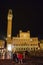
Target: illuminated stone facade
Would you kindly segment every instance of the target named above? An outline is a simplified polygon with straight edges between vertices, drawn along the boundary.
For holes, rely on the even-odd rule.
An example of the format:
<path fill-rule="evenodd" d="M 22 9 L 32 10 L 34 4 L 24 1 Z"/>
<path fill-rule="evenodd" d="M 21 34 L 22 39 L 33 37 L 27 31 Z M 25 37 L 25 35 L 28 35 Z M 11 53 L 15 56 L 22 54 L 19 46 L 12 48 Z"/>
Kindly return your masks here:
<path fill-rule="evenodd" d="M 40 50 L 43 50 L 43 40 L 40 40 Z"/>
<path fill-rule="evenodd" d="M 4 40 L 0 40 L 0 48 L 4 48 L 5 42 Z"/>
<path fill-rule="evenodd" d="M 14 42 L 12 43 L 14 47 L 13 50 L 15 49 L 17 51 L 27 51 L 25 50 L 30 51 L 34 51 L 38 50 L 38 38 L 37 37 L 33 38 L 30 38 L 30 31 L 24 32 L 20 31 L 19 36 L 17 37 L 13 37 L 12 41 Z"/>

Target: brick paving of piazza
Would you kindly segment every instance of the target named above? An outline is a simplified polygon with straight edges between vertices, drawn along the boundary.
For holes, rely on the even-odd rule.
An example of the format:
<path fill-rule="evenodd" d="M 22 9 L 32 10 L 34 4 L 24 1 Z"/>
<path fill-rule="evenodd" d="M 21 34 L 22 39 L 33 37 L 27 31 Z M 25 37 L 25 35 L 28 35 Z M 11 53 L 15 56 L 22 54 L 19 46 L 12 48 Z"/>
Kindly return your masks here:
<path fill-rule="evenodd" d="M 15 63 L 13 60 L 9 59 L 0 59 L 0 65 L 43 65 L 43 57 L 33 57 L 29 59 L 26 59 L 24 63 L 23 64 Z"/>

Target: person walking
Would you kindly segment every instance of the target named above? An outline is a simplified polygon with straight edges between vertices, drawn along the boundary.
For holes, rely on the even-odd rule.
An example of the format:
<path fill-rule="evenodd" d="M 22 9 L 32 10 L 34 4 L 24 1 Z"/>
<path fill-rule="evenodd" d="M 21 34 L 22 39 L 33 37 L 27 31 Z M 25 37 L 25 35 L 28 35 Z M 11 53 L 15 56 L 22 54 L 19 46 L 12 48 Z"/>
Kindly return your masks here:
<path fill-rule="evenodd" d="M 18 62 L 17 53 L 15 51 L 13 54 L 13 60 L 16 62 Z"/>
<path fill-rule="evenodd" d="M 18 56 L 19 64 L 21 63 L 22 64 L 23 63 L 22 59 L 23 61 L 23 55 L 20 53 L 18 53 L 17 58 Z"/>

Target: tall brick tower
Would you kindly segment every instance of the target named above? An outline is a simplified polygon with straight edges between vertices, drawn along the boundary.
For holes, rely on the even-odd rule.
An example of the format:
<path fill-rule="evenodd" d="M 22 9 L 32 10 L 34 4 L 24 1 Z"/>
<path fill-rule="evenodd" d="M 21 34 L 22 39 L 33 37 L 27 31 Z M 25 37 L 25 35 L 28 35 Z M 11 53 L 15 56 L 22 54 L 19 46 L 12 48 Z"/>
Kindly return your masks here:
<path fill-rule="evenodd" d="M 8 14 L 7 18 L 8 22 L 7 29 L 7 38 L 10 39 L 11 39 L 12 27 L 12 20 L 13 16 L 12 11 L 10 8 Z"/>

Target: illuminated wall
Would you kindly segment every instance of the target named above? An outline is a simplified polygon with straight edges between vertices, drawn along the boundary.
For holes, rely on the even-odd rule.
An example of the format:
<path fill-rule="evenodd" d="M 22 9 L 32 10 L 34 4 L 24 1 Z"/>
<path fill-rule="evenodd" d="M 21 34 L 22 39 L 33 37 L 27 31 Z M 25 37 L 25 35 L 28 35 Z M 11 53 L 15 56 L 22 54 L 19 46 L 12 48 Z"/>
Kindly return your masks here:
<path fill-rule="evenodd" d="M 40 50 L 43 50 L 43 40 L 40 40 Z"/>
<path fill-rule="evenodd" d="M 38 50 L 38 38 L 36 37 L 34 37 L 30 39 L 30 46 L 31 50 Z"/>
<path fill-rule="evenodd" d="M 20 29 L 19 34 L 20 38 L 29 39 L 30 39 L 30 31 L 24 32 L 23 33 Z"/>
<path fill-rule="evenodd" d="M 13 37 L 12 41 L 13 43 L 12 44 L 14 45 L 14 49 L 17 51 L 26 51 L 26 50 L 30 51 L 33 50 L 31 51 L 36 50 L 38 50 L 38 38 L 36 38 L 38 37 L 30 38 L 30 33 L 20 31 L 19 35 L 21 36 L 17 37 Z"/>
<path fill-rule="evenodd" d="M 0 48 L 4 48 L 5 42 L 4 40 L 0 40 Z"/>

